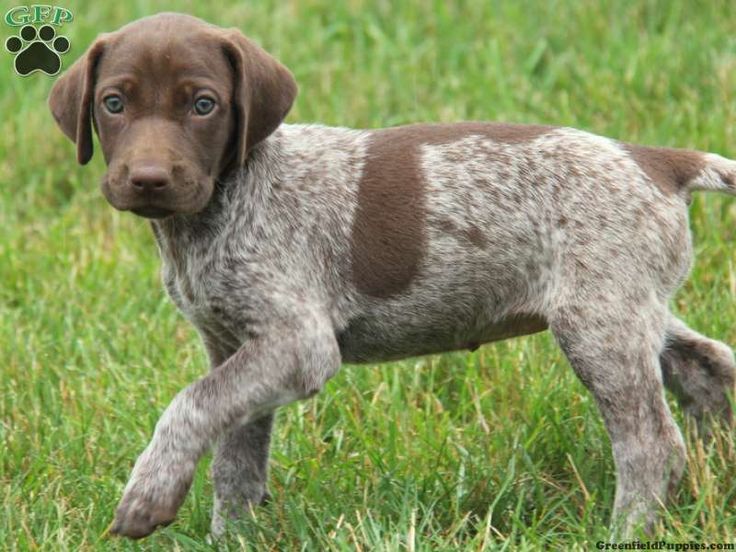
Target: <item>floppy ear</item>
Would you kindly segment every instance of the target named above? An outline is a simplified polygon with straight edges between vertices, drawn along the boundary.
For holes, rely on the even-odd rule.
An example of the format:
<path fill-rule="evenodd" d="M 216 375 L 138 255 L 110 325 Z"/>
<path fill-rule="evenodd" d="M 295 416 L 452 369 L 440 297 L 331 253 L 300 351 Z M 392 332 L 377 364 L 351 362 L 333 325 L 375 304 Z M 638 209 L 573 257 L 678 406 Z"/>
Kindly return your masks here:
<path fill-rule="evenodd" d="M 77 146 L 77 161 L 84 166 L 91 158 L 93 153 L 91 110 L 94 92 L 95 68 L 104 48 L 103 39 L 98 39 L 93 44 L 62 76 L 57 79 L 51 90 L 48 100 L 49 106 L 56 121 L 61 129 Z"/>
<path fill-rule="evenodd" d="M 248 39 L 237 29 L 225 30 L 224 48 L 232 63 L 235 71 L 234 96 L 238 127 L 237 132 L 236 156 L 239 167 L 243 165 L 251 149 L 258 143 L 270 135 L 281 123 L 291 108 L 297 93 L 297 85 L 290 71 L 264 50 Z"/>

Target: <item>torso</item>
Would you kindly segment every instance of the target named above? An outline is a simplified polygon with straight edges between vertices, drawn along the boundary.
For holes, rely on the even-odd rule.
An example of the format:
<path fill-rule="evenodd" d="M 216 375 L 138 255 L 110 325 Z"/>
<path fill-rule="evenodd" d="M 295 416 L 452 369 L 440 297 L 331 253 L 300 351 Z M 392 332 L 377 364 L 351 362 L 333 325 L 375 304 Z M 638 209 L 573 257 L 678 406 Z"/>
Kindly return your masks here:
<path fill-rule="evenodd" d="M 312 304 L 331 318 L 344 360 L 354 362 L 375 361 L 463 348 L 472 349 L 483 343 L 546 329 L 545 314 L 561 299 L 557 292 L 559 279 L 576 277 L 565 253 L 591 234 L 585 227 L 599 212 L 609 218 L 631 216 L 625 204 L 611 212 L 611 202 L 621 195 L 601 187 L 589 173 L 581 174 L 565 159 L 586 156 L 586 148 L 619 162 L 614 142 L 577 131 L 552 138 L 546 133 L 563 131 L 538 126 L 523 130 L 505 127 L 457 136 L 441 127 L 432 139 L 416 138 L 416 131 L 396 131 L 386 147 L 375 149 L 375 133 L 336 128 L 285 125 L 258 150 L 243 175 L 229 179 L 219 205 L 213 205 L 209 224 L 183 232 L 158 230 L 167 288 L 176 303 L 201 332 L 216 332 L 235 347 L 269 316 L 288 316 L 290 306 Z M 568 190 L 583 197 L 590 186 L 599 186 L 586 211 L 569 204 Z M 624 193 L 637 195 L 638 204 L 661 199 L 655 189 L 638 188 Z M 631 239 L 640 239 L 632 228 Z"/>

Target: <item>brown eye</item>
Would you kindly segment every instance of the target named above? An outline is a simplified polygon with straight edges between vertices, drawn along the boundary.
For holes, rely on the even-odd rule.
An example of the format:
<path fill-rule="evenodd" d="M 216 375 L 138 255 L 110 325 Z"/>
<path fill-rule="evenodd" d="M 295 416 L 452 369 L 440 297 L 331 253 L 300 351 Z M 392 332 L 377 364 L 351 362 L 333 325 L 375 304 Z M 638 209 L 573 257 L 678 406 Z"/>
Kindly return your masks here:
<path fill-rule="evenodd" d="M 214 108 L 216 104 L 214 100 L 208 97 L 203 96 L 194 101 L 194 110 L 197 115 L 204 116 L 210 113 Z"/>
<path fill-rule="evenodd" d="M 109 95 L 104 98 L 103 102 L 107 111 L 113 114 L 118 114 L 122 112 L 124 108 L 123 102 L 119 95 Z"/>

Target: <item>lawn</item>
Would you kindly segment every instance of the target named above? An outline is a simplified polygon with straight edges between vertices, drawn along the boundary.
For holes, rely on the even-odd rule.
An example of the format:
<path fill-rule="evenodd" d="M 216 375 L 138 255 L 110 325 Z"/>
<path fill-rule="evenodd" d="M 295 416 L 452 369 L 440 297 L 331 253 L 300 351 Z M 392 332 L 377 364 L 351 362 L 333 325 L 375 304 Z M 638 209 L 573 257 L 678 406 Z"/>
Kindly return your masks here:
<path fill-rule="evenodd" d="M 145 446 L 159 415 L 177 392 L 209 369 L 196 333 L 166 297 L 159 278 L 159 259 L 147 222 L 109 208 L 97 188 L 105 166 L 98 154 L 87 167 L 76 166 L 74 148 L 56 127 L 45 103 L 54 78 L 39 74 L 23 78 L 13 74 L 11 54 L 0 51 L 0 465 L 0 548 L 14 550 L 206 550 L 212 497 L 206 458 L 175 524 L 138 543 L 103 537 L 134 460 Z M 498 120 L 568 125 L 632 142 L 694 148 L 736 157 L 736 3 L 728 0 L 690 1 L 442 1 L 280 0 L 219 3 L 192 0 L 176 2 L 74 2 L 74 21 L 58 31 L 72 41 L 64 66 L 80 55 L 97 34 L 158 10 L 184 11 L 221 25 L 238 27 L 292 68 L 301 93 L 287 120 L 370 128 L 419 121 Z M 589 549 L 606 537 L 615 484 L 609 441 L 591 396 L 577 380 L 548 333 L 482 347 L 474 353 L 454 353 L 373 366 L 346 366 L 316 398 L 280 410 L 271 461 L 271 503 L 260 509 L 219 549 L 288 550 L 374 550 Z M 736 345 L 736 200 L 715 194 L 699 194 L 689 209 L 697 257 L 690 277 L 672 306 L 693 329 Z M 736 531 L 736 458 L 733 435 L 721 430 L 708 448 L 690 437 L 687 473 L 660 526 L 660 537 L 671 542 L 733 542 Z M 18 31 L 2 24 L 2 41 Z"/>

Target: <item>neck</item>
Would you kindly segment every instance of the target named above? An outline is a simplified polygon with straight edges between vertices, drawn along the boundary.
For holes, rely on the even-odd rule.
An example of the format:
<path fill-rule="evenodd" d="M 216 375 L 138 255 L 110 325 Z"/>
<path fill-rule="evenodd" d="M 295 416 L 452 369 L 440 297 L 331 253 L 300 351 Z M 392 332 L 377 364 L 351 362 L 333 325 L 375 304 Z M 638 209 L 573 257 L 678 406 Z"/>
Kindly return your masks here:
<path fill-rule="evenodd" d="M 271 193 L 271 179 L 260 177 L 262 167 L 267 166 L 271 148 L 265 143 L 271 140 L 266 140 L 252 150 L 244 166 L 231 169 L 216 180 L 212 196 L 206 207 L 198 213 L 175 215 L 164 219 L 151 221 L 151 226 L 164 262 L 175 261 L 184 253 L 188 255 L 207 252 L 210 248 L 213 240 L 228 230 L 242 232 L 258 217 L 257 212 L 265 206 Z"/>

